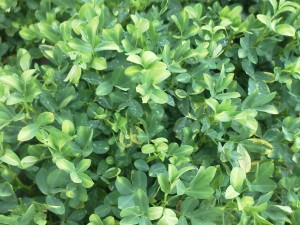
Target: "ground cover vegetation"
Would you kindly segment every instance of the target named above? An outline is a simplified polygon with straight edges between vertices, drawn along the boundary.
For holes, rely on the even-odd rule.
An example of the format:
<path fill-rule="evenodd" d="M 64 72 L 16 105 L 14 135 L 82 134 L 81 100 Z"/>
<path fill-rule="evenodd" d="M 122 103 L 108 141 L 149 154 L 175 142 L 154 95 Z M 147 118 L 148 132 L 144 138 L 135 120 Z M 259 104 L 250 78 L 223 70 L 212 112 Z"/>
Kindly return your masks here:
<path fill-rule="evenodd" d="M 46 224 L 77 225 L 81 224 L 96 225 L 156 225 L 247 225 L 254 224 L 269 225 L 300 224 L 300 203 L 299 198 L 300 176 L 300 4 L 298 0 L 217 1 L 169 0 L 0 0 L 0 224 L 17 225 Z"/>

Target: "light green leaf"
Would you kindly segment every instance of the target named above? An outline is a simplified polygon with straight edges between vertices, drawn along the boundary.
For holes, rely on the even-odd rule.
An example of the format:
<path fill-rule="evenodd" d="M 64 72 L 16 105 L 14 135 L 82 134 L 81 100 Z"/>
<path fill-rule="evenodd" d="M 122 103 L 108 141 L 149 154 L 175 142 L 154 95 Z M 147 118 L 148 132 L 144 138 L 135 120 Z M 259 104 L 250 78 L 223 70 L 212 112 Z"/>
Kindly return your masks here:
<path fill-rule="evenodd" d="M 18 140 L 23 142 L 26 141 L 30 140 L 38 133 L 39 129 L 39 127 L 35 124 L 31 124 L 26 126 L 21 129 L 18 135 Z"/>
<path fill-rule="evenodd" d="M 170 209 L 166 208 L 165 208 L 163 212 L 163 216 L 157 223 L 157 225 L 172 225 L 177 224 L 178 220 L 174 211 Z"/>
<path fill-rule="evenodd" d="M 74 64 L 69 72 L 67 76 L 64 80 L 65 82 L 70 81 L 70 82 L 75 84 L 76 85 L 78 84 L 81 76 L 82 71 L 80 66 L 79 68 L 79 66 Z"/>
<path fill-rule="evenodd" d="M 65 212 L 65 207 L 62 201 L 53 196 L 47 196 L 46 198 L 46 202 L 48 210 L 49 210 L 54 213 L 58 215 L 63 215 Z"/>
<path fill-rule="evenodd" d="M 32 166 L 39 161 L 39 158 L 38 158 L 34 156 L 26 156 L 22 159 L 20 164 L 23 169 L 26 169 Z"/>
<path fill-rule="evenodd" d="M 154 145 L 150 144 L 147 144 L 143 146 L 142 149 L 141 149 L 144 154 L 150 154 L 155 152 L 155 148 Z"/>
<path fill-rule="evenodd" d="M 151 220 L 156 220 L 162 217 L 164 209 L 163 207 L 158 206 L 156 207 L 150 207 L 147 212 L 147 217 Z"/>
<path fill-rule="evenodd" d="M 8 197 L 12 195 L 13 195 L 14 191 L 12 185 L 7 182 L 2 182 L 4 183 L 0 183 L 0 197 Z"/>
<path fill-rule="evenodd" d="M 133 63 L 140 65 L 142 65 L 142 60 L 140 56 L 136 55 L 131 55 L 129 56 L 128 56 L 126 60 Z"/>
<path fill-rule="evenodd" d="M 164 104 L 168 102 L 168 96 L 165 92 L 160 89 L 153 89 L 151 93 L 151 94 L 150 98 L 156 103 L 160 104 Z"/>
<path fill-rule="evenodd" d="M 46 22 L 39 22 L 37 25 L 41 35 L 46 38 L 46 39 L 52 43 L 54 43 L 54 44 L 58 42 L 59 41 L 59 37 L 58 36 L 50 25 Z"/>
<path fill-rule="evenodd" d="M 167 69 L 167 65 L 162 62 L 154 62 L 154 64 L 153 62 L 147 71 L 146 69 L 146 72 L 144 74 L 145 77 L 149 77 L 154 85 L 162 82 L 168 78 L 171 74 Z"/>
<path fill-rule="evenodd" d="M 240 193 L 236 191 L 235 190 L 232 185 L 229 185 L 225 192 L 225 198 L 228 199 L 232 199 L 237 197 L 237 195 L 238 197 Z"/>
<path fill-rule="evenodd" d="M 139 74 L 137 73 L 141 72 L 142 68 L 138 66 L 131 66 L 127 68 L 126 67 L 125 73 L 126 75 L 130 75 L 128 76 Z"/>
<path fill-rule="evenodd" d="M 151 64 L 157 60 L 158 60 L 158 58 L 153 52 L 149 51 L 144 51 L 146 52 L 143 52 L 141 60 L 142 60 L 142 65 L 145 67 L 143 68 L 147 68 Z"/>
<path fill-rule="evenodd" d="M 85 42 L 80 39 L 76 38 L 72 38 L 74 39 L 71 39 L 68 43 L 69 46 L 75 50 L 79 51 L 80 52 L 92 52 L 92 50 L 93 50 L 91 45 L 90 44 Z"/>
<path fill-rule="evenodd" d="M 77 173 L 80 173 L 85 171 L 90 167 L 91 163 L 91 159 L 83 159 L 76 165 L 76 169 Z"/>
<path fill-rule="evenodd" d="M 36 124 L 39 126 L 43 126 L 53 123 L 55 118 L 54 119 L 54 114 L 51 112 L 44 112 L 40 114 L 39 113 L 37 120 L 36 119 Z"/>
<path fill-rule="evenodd" d="M 133 199 L 136 205 L 140 207 L 141 212 L 146 213 L 148 211 L 149 205 L 149 200 L 147 194 L 141 189 L 137 189 L 134 194 Z"/>
<path fill-rule="evenodd" d="M 22 87 L 20 81 L 17 77 L 8 75 L 1 75 L 0 78 L 0 83 L 3 83 L 8 85 L 12 87 L 18 91 L 18 92 L 22 93 L 23 91 L 22 92 Z"/>
<path fill-rule="evenodd" d="M 89 217 L 89 223 L 86 225 L 104 225 L 102 221 L 97 214 L 91 214 Z"/>
<path fill-rule="evenodd" d="M 78 175 L 81 180 L 81 182 L 80 182 L 83 187 L 87 188 L 91 188 L 94 184 L 93 179 L 92 181 L 91 177 L 86 174 L 82 173 L 79 173 Z"/>
<path fill-rule="evenodd" d="M 68 173 L 74 172 L 75 171 L 75 167 L 73 163 L 65 159 L 59 159 L 55 162 L 57 167 L 62 170 Z"/>
<path fill-rule="evenodd" d="M 214 97 L 217 99 L 222 101 L 222 100 L 235 98 L 239 98 L 241 96 L 240 93 L 236 92 L 228 92 L 226 93 L 218 94 Z"/>
<path fill-rule="evenodd" d="M 15 166 L 19 166 L 20 164 L 21 163 L 19 158 L 12 150 L 8 149 L 4 152 L 6 153 L 2 156 L 0 158 L 1 161 L 7 163 L 9 165 Z"/>
<path fill-rule="evenodd" d="M 165 193 L 169 193 L 170 191 L 170 185 L 167 175 L 163 173 L 161 173 L 157 175 L 157 180 L 160 186 L 160 189 Z"/>
<path fill-rule="evenodd" d="M 251 158 L 249 154 L 245 148 L 244 148 L 242 144 L 238 144 L 237 151 L 240 155 L 240 157 L 238 159 L 239 166 L 247 173 L 250 172 L 251 168 Z"/>
<path fill-rule="evenodd" d="M 211 182 L 214 177 L 216 172 L 216 168 L 212 166 L 209 167 L 205 169 L 199 169 L 199 170 L 194 178 L 190 183 L 190 187 L 195 187 L 196 189 L 208 186 L 210 182 Z"/>
<path fill-rule="evenodd" d="M 96 70 L 105 70 L 107 67 L 107 63 L 105 58 L 101 57 L 94 57 L 91 64 L 91 67 Z"/>
<path fill-rule="evenodd" d="M 292 37 L 296 35 L 295 34 L 296 31 L 294 27 L 288 24 L 280 24 L 276 26 L 275 29 L 276 33 L 280 34 L 280 35 Z"/>
<path fill-rule="evenodd" d="M 110 41 L 103 41 L 95 47 L 94 51 L 98 51 L 113 50 L 120 52 L 122 51 L 118 44 L 114 43 L 116 42 Z"/>
<path fill-rule="evenodd" d="M 242 188 L 244 182 L 246 178 L 246 174 L 244 170 L 242 168 L 238 167 L 234 167 L 231 172 L 230 175 L 230 182 L 233 188 L 238 192 L 240 192 Z"/>
<path fill-rule="evenodd" d="M 271 17 L 266 15 L 260 14 L 259 15 L 258 13 L 257 18 L 261 23 L 265 24 L 268 28 L 272 29 L 271 21 Z"/>

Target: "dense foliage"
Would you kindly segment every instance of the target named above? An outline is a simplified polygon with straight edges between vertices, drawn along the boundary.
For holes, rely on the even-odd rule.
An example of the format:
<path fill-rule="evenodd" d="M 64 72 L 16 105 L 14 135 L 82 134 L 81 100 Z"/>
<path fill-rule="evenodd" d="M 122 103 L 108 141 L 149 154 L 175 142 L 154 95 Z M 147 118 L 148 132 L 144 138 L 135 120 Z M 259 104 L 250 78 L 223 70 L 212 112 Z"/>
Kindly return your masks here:
<path fill-rule="evenodd" d="M 300 224 L 300 50 L 300 0 L 215 1 L 209 0 L 109 0 L 0 0 L 0 223 L 11 225 L 51 224 L 126 225 L 136 224 L 143 225 L 243 225 L 258 224 L 269 225 Z"/>

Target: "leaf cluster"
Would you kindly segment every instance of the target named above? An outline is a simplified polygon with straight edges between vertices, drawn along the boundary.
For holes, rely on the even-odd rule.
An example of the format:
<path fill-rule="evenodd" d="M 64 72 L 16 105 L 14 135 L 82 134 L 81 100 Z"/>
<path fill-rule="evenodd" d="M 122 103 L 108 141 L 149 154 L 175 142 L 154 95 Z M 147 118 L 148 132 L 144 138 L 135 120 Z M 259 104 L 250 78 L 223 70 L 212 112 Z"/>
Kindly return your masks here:
<path fill-rule="evenodd" d="M 300 116 L 300 3 L 296 0 L 225 1 L 137 0 L 53 0 L 29 1 L 1 0 L 0 5 L 0 224 L 123 225 L 220 225 L 248 225 L 252 224 L 271 225 L 300 224 Z"/>

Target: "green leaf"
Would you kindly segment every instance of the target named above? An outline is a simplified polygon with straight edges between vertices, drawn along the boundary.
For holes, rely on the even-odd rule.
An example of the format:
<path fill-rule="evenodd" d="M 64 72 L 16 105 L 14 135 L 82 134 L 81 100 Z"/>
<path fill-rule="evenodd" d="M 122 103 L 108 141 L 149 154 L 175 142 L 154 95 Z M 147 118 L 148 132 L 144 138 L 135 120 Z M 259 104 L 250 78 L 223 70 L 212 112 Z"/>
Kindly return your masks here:
<path fill-rule="evenodd" d="M 140 210 L 138 206 L 133 206 L 126 208 L 121 211 L 120 216 L 123 217 L 139 217 Z"/>
<path fill-rule="evenodd" d="M 267 94 L 261 94 L 254 92 L 256 93 L 251 94 L 243 101 L 242 106 L 242 110 L 247 109 L 247 108 L 251 109 L 265 105 L 273 100 L 276 94 L 276 92 L 274 92 Z"/>
<path fill-rule="evenodd" d="M 273 152 L 273 146 L 268 142 L 262 139 L 255 138 L 251 138 L 249 139 L 244 140 L 240 143 L 245 147 L 245 149 L 251 152 L 263 154 L 269 154 Z"/>
<path fill-rule="evenodd" d="M 109 82 L 105 81 L 105 82 L 100 83 L 96 89 L 96 95 L 100 96 L 104 96 L 109 94 L 111 93 L 113 89 L 113 85 Z"/>
<path fill-rule="evenodd" d="M 120 209 L 124 209 L 135 205 L 134 201 L 133 200 L 134 194 L 129 194 L 131 195 L 121 196 L 118 198 L 118 208 Z"/>
<path fill-rule="evenodd" d="M 137 66 L 131 66 L 127 68 L 126 67 L 125 74 L 130 76 L 138 74 L 142 70 L 141 67 Z"/>
<path fill-rule="evenodd" d="M 215 97 L 216 99 L 221 100 L 236 98 L 239 98 L 241 96 L 240 93 L 236 92 L 226 92 L 228 93 L 217 94 Z"/>
<path fill-rule="evenodd" d="M 90 44 L 85 42 L 80 39 L 76 38 L 72 38 L 74 39 L 71 39 L 68 43 L 69 46 L 75 50 L 79 51 L 80 52 L 92 52 L 92 50 L 93 50 L 91 45 Z"/>
<path fill-rule="evenodd" d="M 139 159 L 134 162 L 134 166 L 139 170 L 146 172 L 149 171 L 149 166 L 146 161 L 142 159 Z"/>
<path fill-rule="evenodd" d="M 36 25 L 38 25 L 38 28 L 42 37 L 44 37 L 50 42 L 55 44 L 56 43 L 59 41 L 59 37 L 58 36 L 50 25 L 45 22 L 40 22 Z"/>
<path fill-rule="evenodd" d="M 78 84 L 81 76 L 82 71 L 80 67 L 79 66 L 74 64 L 69 72 L 67 76 L 64 80 L 65 82 L 70 81 L 70 82 L 75 84 L 76 85 Z"/>
<path fill-rule="evenodd" d="M 174 151 L 169 151 L 169 154 L 176 155 L 180 157 L 183 156 L 190 156 L 192 153 L 194 149 L 192 146 L 188 145 L 181 145 L 180 147 L 173 150 Z"/>
<path fill-rule="evenodd" d="M 79 126 L 77 129 L 77 134 L 75 138 L 75 140 L 79 145 L 83 147 L 87 147 L 90 143 L 92 141 L 93 135 L 93 129 L 89 128 L 91 127 L 83 126 Z"/>
<path fill-rule="evenodd" d="M 163 212 L 163 216 L 157 223 L 157 225 L 172 225 L 177 224 L 178 220 L 174 211 L 170 209 L 166 208 L 165 208 Z"/>
<path fill-rule="evenodd" d="M 21 160 L 20 164 L 23 169 L 26 169 L 32 166 L 37 163 L 40 159 L 34 156 L 26 156 Z"/>
<path fill-rule="evenodd" d="M 153 62 L 147 71 L 146 69 L 146 72 L 144 74 L 145 77 L 150 77 L 152 81 L 152 85 L 153 83 L 155 85 L 160 83 L 167 79 L 171 74 L 167 69 L 167 65 L 161 62 L 154 62 L 154 64 Z"/>
<path fill-rule="evenodd" d="M 142 117 L 143 113 L 143 109 L 139 102 L 135 101 L 137 100 L 131 99 L 128 106 L 128 112 L 133 115 L 133 116 L 138 118 L 141 117 Z"/>
<path fill-rule="evenodd" d="M 21 67 L 23 71 L 25 71 L 30 69 L 31 61 L 31 56 L 27 50 L 23 49 L 19 49 L 17 53 L 17 54 L 20 59 L 20 67 Z"/>
<path fill-rule="evenodd" d="M 36 183 L 39 189 L 42 193 L 46 195 L 49 194 L 49 188 L 47 184 L 47 176 L 48 174 L 46 169 L 45 168 L 41 168 L 37 174 L 36 177 Z"/>
<path fill-rule="evenodd" d="M 20 223 L 25 224 L 29 224 L 33 219 L 35 214 L 36 208 L 35 210 L 35 205 L 33 204 L 31 204 L 28 208 L 26 212 L 21 216 Z"/>
<path fill-rule="evenodd" d="M 160 173 L 162 174 L 158 174 L 157 177 L 158 182 L 160 186 L 160 189 L 165 193 L 169 193 L 170 191 L 170 184 L 168 178 L 166 174 Z"/>
<path fill-rule="evenodd" d="M 276 33 L 280 34 L 280 35 L 292 37 L 295 36 L 296 31 L 294 27 L 288 24 L 278 24 L 280 25 L 276 25 L 275 29 Z"/>
<path fill-rule="evenodd" d="M 124 195 L 128 195 L 133 193 L 134 191 L 133 187 L 131 183 L 127 178 L 123 177 L 117 177 L 115 184 L 117 189 L 120 194 Z"/>
<path fill-rule="evenodd" d="M 43 126 L 53 123 L 55 118 L 53 113 L 51 112 L 44 112 L 40 114 L 39 114 L 37 119 L 35 123 L 39 126 Z"/>
<path fill-rule="evenodd" d="M 199 204 L 199 200 L 194 198 L 188 197 L 182 202 L 181 207 L 181 211 L 183 215 L 187 215 L 194 211 L 197 207 Z"/>
<path fill-rule="evenodd" d="M 39 127 L 35 124 L 32 124 L 28 125 L 22 128 L 18 134 L 18 140 L 23 142 L 26 141 L 30 140 L 38 133 L 39 129 Z"/>
<path fill-rule="evenodd" d="M 79 173 L 86 171 L 90 166 L 91 164 L 91 159 L 82 159 L 76 166 L 76 171 Z"/>
<path fill-rule="evenodd" d="M 96 46 L 94 50 L 95 52 L 99 51 L 114 50 L 120 52 L 122 52 L 122 50 L 119 46 L 119 45 L 112 41 L 102 41 L 101 43 Z"/>
<path fill-rule="evenodd" d="M 237 197 L 237 195 L 238 197 L 240 193 L 236 191 L 232 185 L 229 185 L 226 190 L 225 194 L 225 198 L 228 199 L 232 199 Z"/>
<path fill-rule="evenodd" d="M 165 92 L 160 89 L 153 89 L 151 93 L 151 99 L 156 103 L 160 104 L 164 104 L 168 102 L 168 96 Z"/>
<path fill-rule="evenodd" d="M 113 178 L 119 175 L 121 171 L 119 168 L 113 167 L 111 168 L 110 168 L 107 170 L 105 172 L 102 176 L 108 179 Z"/>
<path fill-rule="evenodd" d="M 140 65 L 142 65 L 142 60 L 140 56 L 136 55 L 131 55 L 129 56 L 128 56 L 126 60 L 133 63 Z"/>
<path fill-rule="evenodd" d="M 187 73 L 182 73 L 184 74 L 180 74 L 176 76 L 176 80 L 179 82 L 184 83 L 189 83 L 191 79 L 191 75 Z"/>
<path fill-rule="evenodd" d="M 238 160 L 239 165 L 246 173 L 250 172 L 251 168 L 251 158 L 248 152 L 247 151 L 243 146 L 244 145 L 238 144 L 237 151 L 240 155 L 240 156 Z"/>
<path fill-rule="evenodd" d="M 273 180 L 269 179 L 264 179 L 266 180 L 259 181 L 255 181 L 251 184 L 251 188 L 255 191 L 265 193 L 272 191 L 276 189 L 277 185 Z"/>
<path fill-rule="evenodd" d="M 147 194 L 141 189 L 137 189 L 134 194 L 133 199 L 133 200 L 138 207 L 139 205 L 139 207 L 141 211 L 141 212 L 146 213 L 148 211 L 149 205 L 149 200 Z"/>
<path fill-rule="evenodd" d="M 8 85 L 12 87 L 18 91 L 18 92 L 22 93 L 23 91 L 22 92 L 22 87 L 20 81 L 17 77 L 8 75 L 1 75 L 0 78 L 0 82 Z"/>
<path fill-rule="evenodd" d="M 143 68 L 146 68 L 152 64 L 154 62 L 158 60 L 158 58 L 153 52 L 149 51 L 145 51 L 145 53 L 144 51 L 141 58 L 142 62 L 141 60 L 143 66 L 145 67 Z"/>
<path fill-rule="evenodd" d="M 151 220 L 156 220 L 161 218 L 163 214 L 164 208 L 159 206 L 157 207 L 150 207 L 147 212 L 147 217 Z"/>
<path fill-rule="evenodd" d="M 6 153 L 2 156 L 0 158 L 1 161 L 7 163 L 9 165 L 16 166 L 20 166 L 20 162 L 21 163 L 19 158 L 12 150 L 8 149 L 4 152 Z"/>
<path fill-rule="evenodd" d="M 147 144 L 143 146 L 142 149 L 141 149 L 144 154 L 150 154 L 155 152 L 156 151 L 154 145 L 150 144 Z"/>
<path fill-rule="evenodd" d="M 274 169 L 274 163 L 270 161 L 266 161 L 268 162 L 265 162 L 261 164 L 260 163 L 258 168 L 257 179 L 261 181 L 262 181 L 269 178 L 273 175 Z"/>
<path fill-rule="evenodd" d="M 0 186 L 0 197 L 8 197 L 12 195 L 13 195 L 14 192 L 13 187 L 7 182 L 3 182 L 5 183 L 1 183 Z"/>
<path fill-rule="evenodd" d="M 141 171 L 132 171 L 132 180 L 131 178 L 133 186 L 136 189 L 140 189 L 144 191 L 146 191 L 147 187 L 147 177 L 145 173 Z"/>
<path fill-rule="evenodd" d="M 54 213 L 58 215 L 62 215 L 65 214 L 65 207 L 62 201 L 53 196 L 49 196 L 49 194 L 46 198 L 46 202 L 48 210 L 49 210 Z"/>
<path fill-rule="evenodd" d="M 62 131 L 67 134 L 73 134 L 75 129 L 73 122 L 69 120 L 64 120 L 62 124 Z"/>
<path fill-rule="evenodd" d="M 207 199 L 213 195 L 214 191 L 214 189 L 210 187 L 206 186 L 203 184 L 205 186 L 201 187 L 191 187 L 187 188 L 185 192 L 188 196 L 199 199 Z"/>
<path fill-rule="evenodd" d="M 86 225 L 104 225 L 102 221 L 97 214 L 91 214 L 89 217 L 89 223 Z"/>
<path fill-rule="evenodd" d="M 88 175 L 83 173 L 79 173 L 78 175 L 81 180 L 82 181 L 77 183 L 81 183 L 82 186 L 86 188 L 91 188 L 94 184 L 93 180 Z"/>
<path fill-rule="evenodd" d="M 211 166 L 205 169 L 199 169 L 196 175 L 192 181 L 190 183 L 190 187 L 200 188 L 208 186 L 210 182 L 211 182 L 214 177 L 216 172 L 216 168 Z"/>
<path fill-rule="evenodd" d="M 242 188 L 244 182 L 246 178 L 246 174 L 244 170 L 242 168 L 238 167 L 234 167 L 231 172 L 230 175 L 230 183 L 234 189 L 238 192 L 240 192 Z"/>
<path fill-rule="evenodd" d="M 75 171 L 68 171 L 69 174 L 70 172 L 70 177 L 73 182 L 76 183 L 82 183 L 82 180 L 78 173 Z"/>
<path fill-rule="evenodd" d="M 107 63 L 105 58 L 101 57 L 94 57 L 91 64 L 91 67 L 96 70 L 105 70 L 107 67 Z"/>
<path fill-rule="evenodd" d="M 264 24 L 271 29 L 272 29 L 271 21 L 271 17 L 266 15 L 260 14 L 257 15 L 258 20 Z"/>
<path fill-rule="evenodd" d="M 62 170 L 68 173 L 74 172 L 75 171 L 75 167 L 73 163 L 65 159 L 59 159 L 55 162 L 57 167 Z"/>

